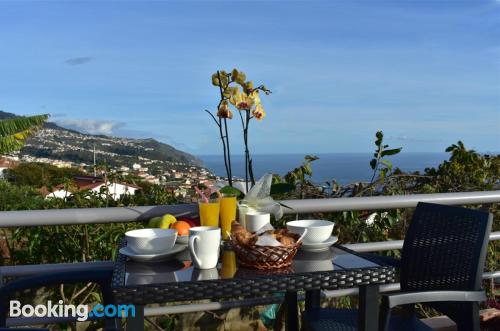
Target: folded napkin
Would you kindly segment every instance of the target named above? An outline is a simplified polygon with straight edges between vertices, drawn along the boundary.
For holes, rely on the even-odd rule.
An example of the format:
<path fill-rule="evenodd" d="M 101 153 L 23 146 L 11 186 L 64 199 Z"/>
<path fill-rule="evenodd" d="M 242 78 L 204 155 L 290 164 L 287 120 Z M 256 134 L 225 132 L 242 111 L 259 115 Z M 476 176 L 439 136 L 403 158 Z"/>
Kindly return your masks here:
<path fill-rule="evenodd" d="M 258 239 L 255 244 L 257 246 L 283 246 L 280 242 L 271 235 L 269 234 L 264 234 L 260 236 L 259 235 Z"/>

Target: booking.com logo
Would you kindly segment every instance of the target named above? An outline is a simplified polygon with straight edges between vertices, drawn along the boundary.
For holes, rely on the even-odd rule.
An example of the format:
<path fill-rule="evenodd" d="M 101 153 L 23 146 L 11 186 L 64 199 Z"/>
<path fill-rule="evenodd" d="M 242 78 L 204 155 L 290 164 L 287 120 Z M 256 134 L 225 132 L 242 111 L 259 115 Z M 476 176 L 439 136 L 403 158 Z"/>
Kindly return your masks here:
<path fill-rule="evenodd" d="M 35 306 L 27 304 L 28 305 L 22 305 L 20 301 L 11 299 L 9 312 L 11 317 L 72 317 L 77 319 L 77 321 L 85 321 L 90 318 L 94 318 L 108 317 L 112 318 L 117 317 L 135 317 L 135 306 L 131 304 L 127 305 L 117 305 L 109 304 L 105 306 L 101 304 L 97 304 L 91 309 L 86 305 L 65 305 L 62 300 L 59 300 L 57 304 L 54 304 L 49 300 L 46 305 L 42 304 L 39 304 Z"/>

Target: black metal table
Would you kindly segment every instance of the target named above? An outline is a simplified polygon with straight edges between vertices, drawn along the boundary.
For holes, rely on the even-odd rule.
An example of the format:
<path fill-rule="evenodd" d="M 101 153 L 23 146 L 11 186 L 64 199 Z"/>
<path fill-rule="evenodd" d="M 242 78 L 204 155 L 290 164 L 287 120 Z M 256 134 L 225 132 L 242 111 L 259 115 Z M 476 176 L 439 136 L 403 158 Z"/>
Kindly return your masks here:
<path fill-rule="evenodd" d="M 297 292 L 306 291 L 306 310 L 319 306 L 320 290 L 332 290 L 359 287 L 360 330 L 375 330 L 378 326 L 378 284 L 394 282 L 395 271 L 393 267 L 380 265 L 339 245 L 335 245 L 326 251 L 316 252 L 299 251 L 295 257 L 291 267 L 277 270 L 260 271 L 237 266 L 234 253 L 227 247 L 221 249 L 221 258 L 217 268 L 206 270 L 198 270 L 192 266 L 188 250 L 178 253 L 173 261 L 166 262 L 144 263 L 130 261 L 126 256 L 119 254 L 115 263 L 112 283 L 116 304 L 134 304 L 136 308 L 136 317 L 128 322 L 135 331 L 143 327 L 143 305 L 209 299 L 214 301 L 231 298 L 257 298 L 278 293 L 285 293 L 286 317 L 287 330 L 296 330 L 298 326 Z"/>

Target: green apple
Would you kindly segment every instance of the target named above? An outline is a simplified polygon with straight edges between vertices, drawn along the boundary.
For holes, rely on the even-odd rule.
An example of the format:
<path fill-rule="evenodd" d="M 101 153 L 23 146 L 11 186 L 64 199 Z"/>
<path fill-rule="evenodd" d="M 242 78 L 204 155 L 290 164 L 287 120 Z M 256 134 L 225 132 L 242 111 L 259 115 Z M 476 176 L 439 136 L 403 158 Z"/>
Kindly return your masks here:
<path fill-rule="evenodd" d="M 154 228 L 158 227 L 160 220 L 161 222 L 162 217 L 153 217 L 155 218 L 151 218 L 148 223 L 148 227 L 150 228 Z"/>

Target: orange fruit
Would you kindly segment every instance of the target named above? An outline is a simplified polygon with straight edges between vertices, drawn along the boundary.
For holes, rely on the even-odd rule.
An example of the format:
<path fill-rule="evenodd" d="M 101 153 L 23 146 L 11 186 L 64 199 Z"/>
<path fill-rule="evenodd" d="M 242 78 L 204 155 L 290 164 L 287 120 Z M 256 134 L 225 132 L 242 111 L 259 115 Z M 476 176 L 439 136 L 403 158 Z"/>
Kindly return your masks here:
<path fill-rule="evenodd" d="M 191 228 L 190 224 L 184 221 L 177 221 L 171 225 L 171 229 L 173 229 L 177 230 L 178 235 L 181 236 L 188 235 L 189 233 L 189 229 Z"/>

